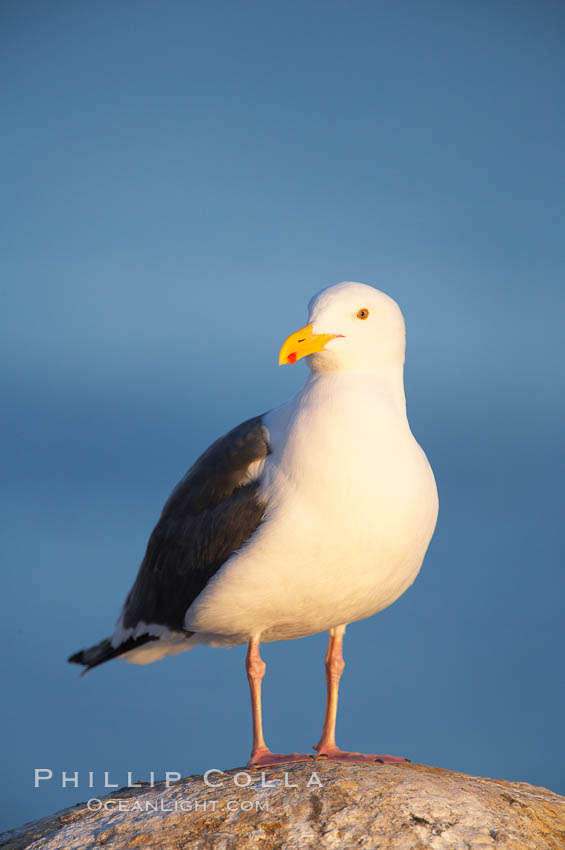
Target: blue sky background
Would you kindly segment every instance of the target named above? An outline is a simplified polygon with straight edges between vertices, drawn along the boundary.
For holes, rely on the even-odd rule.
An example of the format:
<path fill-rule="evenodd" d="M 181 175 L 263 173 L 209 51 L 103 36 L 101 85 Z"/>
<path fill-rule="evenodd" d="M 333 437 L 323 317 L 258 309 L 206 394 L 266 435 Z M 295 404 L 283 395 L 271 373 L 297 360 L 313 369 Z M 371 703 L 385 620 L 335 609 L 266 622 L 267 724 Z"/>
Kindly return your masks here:
<path fill-rule="evenodd" d="M 93 2 L 4 0 L 0 9 L 1 144 L 3 249 L 1 330 L 3 579 L 2 826 L 11 826 L 101 793 L 104 769 L 115 783 L 178 769 L 183 775 L 246 763 L 252 740 L 243 650 L 198 650 L 143 668 L 114 662 L 80 680 L 66 656 L 110 633 L 162 504 L 178 478 L 215 436 L 288 397 L 305 378 L 305 366 L 281 369 L 275 364 L 281 341 L 304 321 L 307 300 L 318 288 L 347 278 L 372 283 L 398 300 L 408 321 L 407 392 L 410 421 L 436 472 L 441 504 L 438 528 L 419 579 L 392 608 L 348 629 L 338 739 L 342 747 L 395 753 L 453 770 L 542 784 L 563 793 L 563 490 L 564 132 L 565 10 L 561 2 L 317 2 L 313 0 L 202 2 Z M 265 726 L 273 750 L 309 749 L 319 736 L 323 715 L 325 634 L 266 647 Z M 60 789 L 60 771 L 97 772 L 96 788 Z M 57 780 L 34 791 L 33 768 L 52 768 Z"/>

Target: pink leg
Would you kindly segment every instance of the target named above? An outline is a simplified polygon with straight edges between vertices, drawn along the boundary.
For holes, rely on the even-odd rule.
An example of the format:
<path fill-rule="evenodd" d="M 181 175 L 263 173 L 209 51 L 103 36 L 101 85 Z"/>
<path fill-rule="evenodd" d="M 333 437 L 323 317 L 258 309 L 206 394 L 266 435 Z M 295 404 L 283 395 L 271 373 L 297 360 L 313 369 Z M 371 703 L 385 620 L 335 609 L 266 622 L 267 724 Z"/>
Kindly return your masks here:
<path fill-rule="evenodd" d="M 319 757 L 348 761 L 399 763 L 407 763 L 407 759 L 388 755 L 366 754 L 344 751 L 337 747 L 335 739 L 335 732 L 338 702 L 339 682 L 345 666 L 342 652 L 343 636 L 345 632 L 345 626 L 340 626 L 331 630 L 328 648 L 325 660 L 327 689 L 326 711 L 321 739 L 314 748 L 317 752 Z"/>
<path fill-rule="evenodd" d="M 275 765 L 277 764 L 312 760 L 313 756 L 298 753 L 284 754 L 271 753 L 264 741 L 262 725 L 261 692 L 261 682 L 266 670 L 266 666 L 259 653 L 259 641 L 254 639 L 249 642 L 246 660 L 247 677 L 249 681 L 252 707 L 253 733 L 253 747 L 251 757 L 248 763 L 247 767 L 258 766 Z"/>

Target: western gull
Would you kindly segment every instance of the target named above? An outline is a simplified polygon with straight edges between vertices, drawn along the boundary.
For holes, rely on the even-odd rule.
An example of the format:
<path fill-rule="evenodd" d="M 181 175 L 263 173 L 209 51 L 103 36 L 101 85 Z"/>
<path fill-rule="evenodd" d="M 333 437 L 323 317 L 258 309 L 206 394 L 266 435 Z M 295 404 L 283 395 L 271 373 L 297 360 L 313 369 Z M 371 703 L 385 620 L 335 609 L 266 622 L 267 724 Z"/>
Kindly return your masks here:
<path fill-rule="evenodd" d="M 142 665 L 202 644 L 225 647 L 247 643 L 246 669 L 251 693 L 253 744 L 249 766 L 276 764 L 312 758 L 302 753 L 274 754 L 266 746 L 262 731 L 261 684 L 266 668 L 258 650 L 262 642 L 296 639 L 328 629 L 329 644 L 325 660 L 327 691 L 325 718 L 316 755 L 344 760 L 398 762 L 398 757 L 342 751 L 336 744 L 335 733 L 339 681 L 344 668 L 342 645 L 346 625 L 373 615 L 393 603 L 413 582 L 419 571 L 435 527 L 438 509 L 437 485 L 425 454 L 414 438 L 407 419 L 403 377 L 405 330 L 402 313 L 395 301 L 381 291 L 362 283 L 346 282 L 323 289 L 310 300 L 307 324 L 286 339 L 279 354 L 279 364 L 292 364 L 305 357 L 310 371 L 304 386 L 290 400 L 260 416 L 252 417 L 218 439 L 201 455 L 172 492 L 151 535 L 138 575 L 121 611 L 113 636 L 68 658 L 89 670 L 117 656 Z"/>

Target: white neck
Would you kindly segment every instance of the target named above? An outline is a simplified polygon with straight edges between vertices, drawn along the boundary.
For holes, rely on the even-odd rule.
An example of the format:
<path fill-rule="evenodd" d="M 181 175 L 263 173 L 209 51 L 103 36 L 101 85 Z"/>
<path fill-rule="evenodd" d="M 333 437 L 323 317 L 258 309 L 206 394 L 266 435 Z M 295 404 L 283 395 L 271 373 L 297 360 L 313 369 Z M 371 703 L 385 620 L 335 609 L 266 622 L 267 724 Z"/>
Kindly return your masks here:
<path fill-rule="evenodd" d="M 362 369 L 322 371 L 310 371 L 302 391 L 307 394 L 320 390 L 325 393 L 332 392 L 348 391 L 361 394 L 365 391 L 379 392 L 385 394 L 395 401 L 404 412 L 406 408 L 404 385 L 404 371 L 403 364 L 395 363 L 382 364 L 368 371 Z"/>

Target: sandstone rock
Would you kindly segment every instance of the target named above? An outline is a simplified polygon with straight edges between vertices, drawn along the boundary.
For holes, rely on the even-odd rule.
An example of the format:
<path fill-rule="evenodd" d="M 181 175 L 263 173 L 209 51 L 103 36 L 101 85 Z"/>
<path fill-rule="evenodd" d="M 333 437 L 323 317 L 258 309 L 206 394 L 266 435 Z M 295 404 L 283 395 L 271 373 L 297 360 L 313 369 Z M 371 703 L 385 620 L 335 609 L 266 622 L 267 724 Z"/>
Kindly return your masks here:
<path fill-rule="evenodd" d="M 315 760 L 304 763 L 260 770 L 243 768 L 209 775 L 209 781 L 223 785 L 210 788 L 200 776 L 189 777 L 168 787 L 163 783 L 118 791 L 89 806 L 83 803 L 0 836 L 2 850 L 74 850 L 78 848 L 157 848 L 165 850 L 220 850 L 345 848 L 412 850 L 483 850 L 531 850 L 563 850 L 565 846 L 565 799 L 544 788 L 465 775 L 421 765 L 348 764 Z"/>

